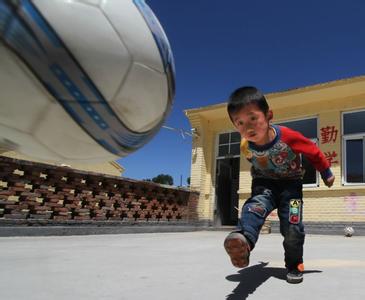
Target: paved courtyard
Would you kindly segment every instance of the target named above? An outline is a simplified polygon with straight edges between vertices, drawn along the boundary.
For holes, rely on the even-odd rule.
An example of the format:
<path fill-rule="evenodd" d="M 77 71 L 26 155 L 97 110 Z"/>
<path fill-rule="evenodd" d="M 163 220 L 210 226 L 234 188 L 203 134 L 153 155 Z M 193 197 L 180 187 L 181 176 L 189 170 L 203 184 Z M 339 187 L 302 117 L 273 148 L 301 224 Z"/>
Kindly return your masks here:
<path fill-rule="evenodd" d="M 33 300 L 104 299 L 129 300 L 156 299 L 193 300 L 252 299 L 308 299 L 312 300 L 321 299 L 365 299 L 365 237 L 352 237 L 311 235 L 307 236 L 305 247 L 305 275 L 303 284 L 293 285 L 286 283 L 283 262 L 282 238 L 278 234 L 262 235 L 251 257 L 251 267 L 240 270 L 231 266 L 222 246 L 226 232 L 202 232 L 186 233 L 161 233 L 79 236 L 45 237 L 0 237 L 0 299 L 13 300 Z"/>

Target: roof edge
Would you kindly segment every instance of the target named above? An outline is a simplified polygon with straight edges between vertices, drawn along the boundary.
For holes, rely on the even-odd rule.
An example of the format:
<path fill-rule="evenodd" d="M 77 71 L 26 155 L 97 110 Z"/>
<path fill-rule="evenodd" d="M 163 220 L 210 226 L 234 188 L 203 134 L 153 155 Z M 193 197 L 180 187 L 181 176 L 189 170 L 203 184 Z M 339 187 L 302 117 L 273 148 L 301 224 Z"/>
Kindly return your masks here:
<path fill-rule="evenodd" d="M 287 90 L 280 91 L 268 93 L 265 93 L 265 96 L 269 98 L 273 98 L 285 96 L 288 96 L 295 93 L 302 93 L 307 92 L 314 91 L 335 86 L 338 86 L 346 84 L 353 83 L 361 81 L 365 81 L 365 75 L 359 75 L 361 76 L 350 77 L 348 78 L 338 79 L 322 83 L 319 83 L 307 86 L 287 89 Z M 220 103 L 196 108 L 192 108 L 184 110 L 186 116 L 198 113 L 203 111 L 215 109 L 220 109 L 228 104 L 225 102 L 222 103 Z"/>

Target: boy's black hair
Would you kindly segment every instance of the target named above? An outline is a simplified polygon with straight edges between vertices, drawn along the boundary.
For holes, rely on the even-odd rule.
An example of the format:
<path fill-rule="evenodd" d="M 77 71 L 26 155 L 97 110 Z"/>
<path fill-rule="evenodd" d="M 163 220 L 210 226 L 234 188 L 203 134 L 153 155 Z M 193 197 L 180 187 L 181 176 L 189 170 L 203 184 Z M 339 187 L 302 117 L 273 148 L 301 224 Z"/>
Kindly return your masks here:
<path fill-rule="evenodd" d="M 245 86 L 237 89 L 231 94 L 228 101 L 227 110 L 230 117 L 233 113 L 237 112 L 243 108 L 250 104 L 255 104 L 265 115 L 269 110 L 269 106 L 263 93 L 256 88 L 251 86 Z"/>

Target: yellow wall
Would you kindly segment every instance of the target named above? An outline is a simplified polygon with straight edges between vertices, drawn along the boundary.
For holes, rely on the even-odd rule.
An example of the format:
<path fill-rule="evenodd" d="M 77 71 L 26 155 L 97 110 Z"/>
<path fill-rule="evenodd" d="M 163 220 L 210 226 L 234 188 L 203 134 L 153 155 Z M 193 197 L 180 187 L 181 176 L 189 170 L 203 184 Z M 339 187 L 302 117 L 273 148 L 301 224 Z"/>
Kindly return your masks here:
<path fill-rule="evenodd" d="M 338 163 L 331 166 L 336 178 L 334 186 L 329 190 L 320 180 L 320 187 L 304 188 L 304 220 L 309 221 L 365 221 L 365 185 L 351 186 L 342 186 L 342 168 L 341 151 L 342 143 L 341 112 L 365 109 L 365 76 L 361 76 L 293 90 L 265 95 L 274 113 L 274 122 L 280 122 L 313 117 L 318 117 L 318 130 L 319 146 L 322 152 L 336 152 Z M 214 208 L 216 140 L 219 133 L 235 131 L 226 113 L 226 103 L 216 105 L 195 109 L 187 110 L 186 114 L 190 121 L 192 128 L 196 128 L 199 135 L 193 139 L 191 173 L 191 185 L 193 189 L 200 191 L 199 216 L 201 220 L 212 220 Z M 240 164 L 240 182 L 238 192 L 241 206 L 250 195 L 251 178 L 250 173 L 250 164 L 241 155 Z M 334 126 L 338 131 L 336 142 L 322 143 L 320 129 L 327 126 Z M 274 213 L 270 219 L 276 219 Z"/>

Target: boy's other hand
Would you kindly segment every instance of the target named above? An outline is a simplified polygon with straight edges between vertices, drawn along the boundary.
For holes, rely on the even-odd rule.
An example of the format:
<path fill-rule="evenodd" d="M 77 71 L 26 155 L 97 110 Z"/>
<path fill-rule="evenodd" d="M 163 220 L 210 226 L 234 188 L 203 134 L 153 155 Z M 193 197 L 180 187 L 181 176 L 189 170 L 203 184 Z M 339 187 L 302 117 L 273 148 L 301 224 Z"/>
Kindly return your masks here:
<path fill-rule="evenodd" d="M 335 176 L 333 174 L 332 176 L 328 178 L 323 180 L 325 184 L 327 187 L 331 187 L 333 184 L 335 180 Z"/>

